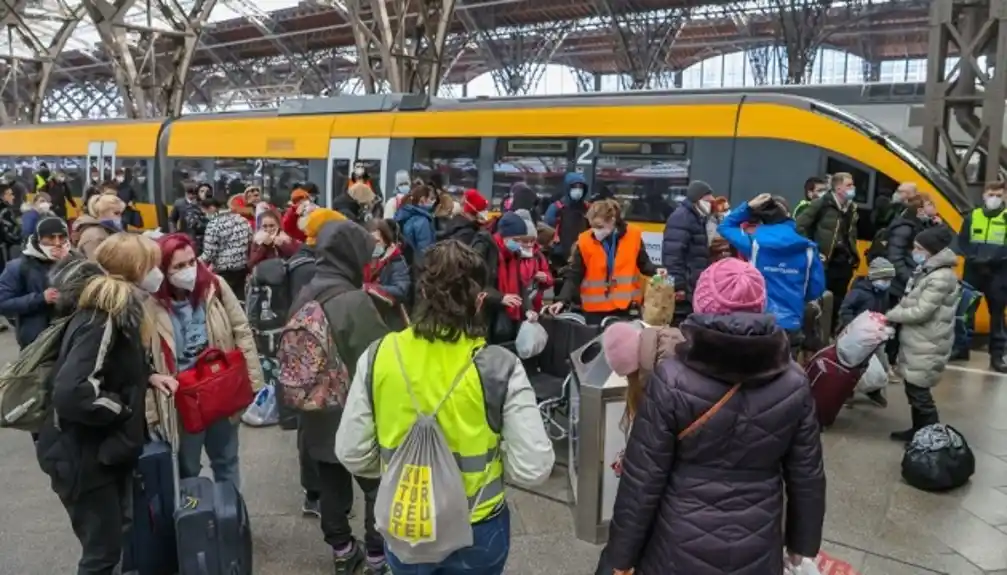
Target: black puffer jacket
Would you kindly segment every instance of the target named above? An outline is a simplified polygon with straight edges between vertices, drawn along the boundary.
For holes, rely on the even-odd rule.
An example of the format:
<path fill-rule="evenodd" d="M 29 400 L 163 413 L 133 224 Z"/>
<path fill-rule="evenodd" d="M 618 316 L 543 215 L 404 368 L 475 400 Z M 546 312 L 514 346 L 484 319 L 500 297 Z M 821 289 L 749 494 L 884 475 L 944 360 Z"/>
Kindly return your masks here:
<path fill-rule="evenodd" d="M 685 290 L 690 297 L 700 274 L 709 264 L 709 244 L 705 219 L 692 202 L 684 201 L 669 217 L 664 231 L 662 249 L 662 263 L 676 283 L 676 289 Z"/>
<path fill-rule="evenodd" d="M 50 477 L 53 490 L 62 500 L 74 501 L 96 488 L 131 475 L 143 446 L 145 435 L 145 399 L 151 367 L 141 334 L 143 315 L 142 303 L 135 287 L 122 281 L 109 279 L 95 262 L 72 257 L 59 263 L 52 272 L 52 285 L 61 291 L 56 310 L 60 313 L 73 313 L 64 336 L 52 381 L 52 409 L 42 427 L 36 447 L 40 468 Z M 96 289 L 88 290 L 88 299 L 80 299 L 90 282 L 100 282 Z"/>
<path fill-rule="evenodd" d="M 924 229 L 924 223 L 914 214 L 909 214 L 911 210 L 907 210 L 894 218 L 888 227 L 887 247 L 885 256 L 895 267 L 896 275 L 892 280 L 889 292 L 894 297 L 896 301 L 904 295 L 907 284 L 917 266 L 912 256 L 914 241 L 917 234 Z"/>
<path fill-rule="evenodd" d="M 607 551 L 614 569 L 636 568 L 636 575 L 765 575 L 783 573 L 783 549 L 814 558 L 821 544 L 825 505 L 825 481 L 819 430 L 808 383 L 801 368 L 790 360 L 787 337 L 769 315 L 739 313 L 728 315 L 691 315 L 681 326 L 686 340 L 677 346 L 673 357 L 660 363 L 646 385 L 646 398 L 634 422 L 626 450 Z M 675 437 L 709 410 L 737 382 L 744 382 L 740 390 L 698 430 L 680 441 Z"/>

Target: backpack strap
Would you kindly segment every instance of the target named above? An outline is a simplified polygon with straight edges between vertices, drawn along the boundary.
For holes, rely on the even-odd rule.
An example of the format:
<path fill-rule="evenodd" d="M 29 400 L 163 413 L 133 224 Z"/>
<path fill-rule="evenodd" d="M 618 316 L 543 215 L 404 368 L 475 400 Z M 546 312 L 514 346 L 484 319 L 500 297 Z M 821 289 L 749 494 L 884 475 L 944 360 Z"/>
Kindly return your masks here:
<path fill-rule="evenodd" d="M 414 387 L 407 373 L 402 355 L 396 338 L 392 338 L 393 349 L 413 407 L 417 414 L 425 415 L 422 410 L 416 397 L 414 391 Z M 446 401 L 460 383 L 469 369 L 474 363 L 474 356 L 468 359 L 455 377 L 451 385 L 446 393 L 428 416 L 435 417 Z"/>
<path fill-rule="evenodd" d="M 294 256 L 286 262 L 285 261 L 288 275 L 292 271 L 302 266 L 313 262 L 314 260 L 305 256 Z"/>
<path fill-rule="evenodd" d="M 803 294 L 805 298 L 807 297 L 808 289 L 810 281 L 810 276 L 813 264 L 813 259 L 815 256 L 813 247 L 809 245 L 806 250 L 806 254 L 807 260 L 805 277 Z"/>
<path fill-rule="evenodd" d="M 733 398 L 739 390 L 742 384 L 740 382 L 735 384 L 712 406 L 691 424 L 677 435 L 677 439 L 681 440 L 690 435 L 703 426 Z"/>

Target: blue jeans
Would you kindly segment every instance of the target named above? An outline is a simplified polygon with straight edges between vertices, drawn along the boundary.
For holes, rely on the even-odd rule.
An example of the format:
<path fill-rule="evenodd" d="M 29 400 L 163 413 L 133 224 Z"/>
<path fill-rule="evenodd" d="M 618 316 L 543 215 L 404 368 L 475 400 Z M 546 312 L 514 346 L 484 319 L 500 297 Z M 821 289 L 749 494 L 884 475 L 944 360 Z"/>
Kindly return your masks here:
<path fill-rule="evenodd" d="M 231 481 L 240 491 L 239 452 L 239 439 L 238 424 L 226 418 L 213 424 L 201 433 L 189 434 L 180 427 L 179 464 L 179 474 L 182 479 L 199 476 L 201 471 L 201 457 L 204 446 L 209 460 L 215 482 Z"/>
<path fill-rule="evenodd" d="M 394 575 L 502 575 L 509 554 L 510 540 L 510 519 L 509 510 L 505 507 L 502 512 L 495 517 L 473 525 L 473 545 L 455 552 L 438 564 L 421 564 L 409 565 L 401 563 L 392 553 L 386 551 L 386 560 Z"/>

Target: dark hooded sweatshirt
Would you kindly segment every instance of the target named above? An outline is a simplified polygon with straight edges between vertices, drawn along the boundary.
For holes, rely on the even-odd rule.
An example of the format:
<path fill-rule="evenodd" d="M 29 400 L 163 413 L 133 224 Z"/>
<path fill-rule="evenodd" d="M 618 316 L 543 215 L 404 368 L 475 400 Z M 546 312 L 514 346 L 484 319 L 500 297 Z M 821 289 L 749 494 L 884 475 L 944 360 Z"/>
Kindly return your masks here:
<path fill-rule="evenodd" d="M 637 575 L 766 575 L 783 573 L 783 549 L 814 558 L 820 549 L 825 509 L 825 481 L 821 443 L 813 400 L 805 373 L 790 357 L 787 336 L 770 315 L 739 313 L 724 315 L 691 315 L 681 327 L 685 340 L 676 347 L 674 356 L 661 362 L 650 377 L 627 444 L 607 549 L 612 568 L 636 570 Z M 692 434 L 680 440 L 675 437 L 704 414 L 740 381 L 740 390 Z"/>
<path fill-rule="evenodd" d="M 569 257 L 571 250 L 579 235 L 589 227 L 586 216 L 588 206 L 585 200 L 588 193 L 586 182 L 583 176 L 578 173 L 573 172 L 566 174 L 564 180 L 565 193 L 562 199 L 550 205 L 546 211 L 544 218 L 545 223 L 557 230 L 558 240 L 553 247 L 553 258 L 565 261 Z M 580 184 L 584 186 L 584 194 L 580 200 L 573 200 L 570 196 L 570 191 L 574 184 Z"/>
<path fill-rule="evenodd" d="M 315 250 L 317 258 L 314 277 L 296 297 L 292 310 L 298 310 L 306 303 L 323 295 L 330 297 L 323 303 L 335 348 L 329 353 L 337 353 L 348 369 L 351 381 L 357 367 L 357 362 L 371 343 L 387 334 L 388 330 L 369 295 L 362 290 L 364 266 L 370 261 L 375 243 L 371 235 L 359 225 L 348 221 L 338 221 L 325 224 L 319 234 Z M 335 453 L 335 437 L 343 411 L 337 410 L 301 413 L 301 439 L 304 449 L 313 460 L 337 464 Z"/>

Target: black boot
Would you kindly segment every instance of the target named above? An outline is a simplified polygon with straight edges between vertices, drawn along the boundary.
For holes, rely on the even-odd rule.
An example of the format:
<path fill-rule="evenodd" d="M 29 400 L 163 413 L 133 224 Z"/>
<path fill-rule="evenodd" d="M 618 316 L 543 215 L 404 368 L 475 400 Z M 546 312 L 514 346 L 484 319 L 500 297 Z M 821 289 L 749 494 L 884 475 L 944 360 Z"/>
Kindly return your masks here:
<path fill-rule="evenodd" d="M 954 351 L 953 352 L 950 358 L 950 361 L 970 361 L 970 350 L 967 348 L 961 348 Z"/>
<path fill-rule="evenodd" d="M 912 427 L 908 429 L 900 431 L 893 432 L 889 435 L 892 440 L 907 443 L 911 441 L 916 431 L 922 427 L 922 417 L 919 411 L 915 408 L 911 408 Z"/>
<path fill-rule="evenodd" d="M 998 373 L 1007 373 L 1007 362 L 1005 362 L 1004 351 L 997 349 L 989 349 L 990 359 L 990 369 Z"/>

